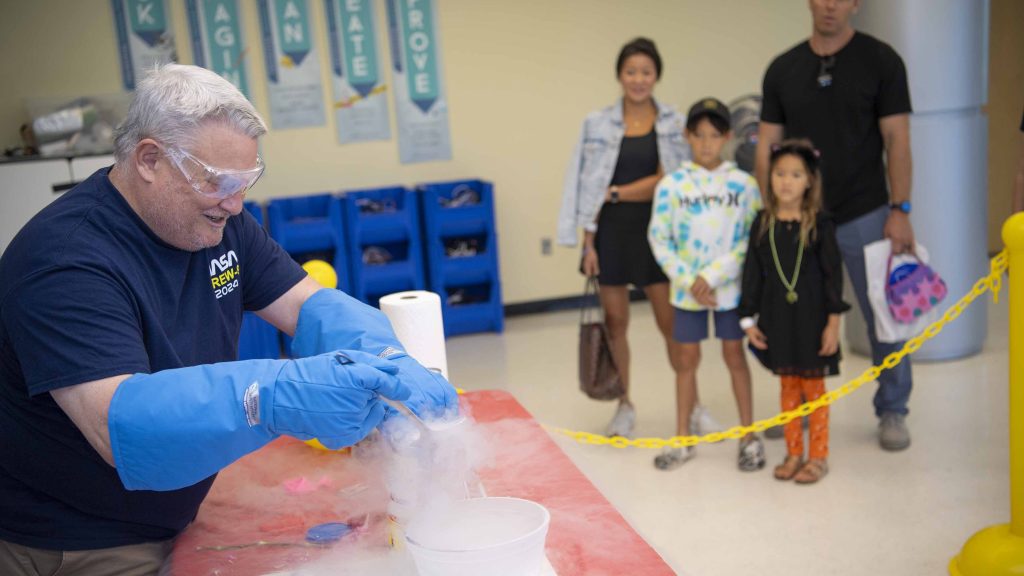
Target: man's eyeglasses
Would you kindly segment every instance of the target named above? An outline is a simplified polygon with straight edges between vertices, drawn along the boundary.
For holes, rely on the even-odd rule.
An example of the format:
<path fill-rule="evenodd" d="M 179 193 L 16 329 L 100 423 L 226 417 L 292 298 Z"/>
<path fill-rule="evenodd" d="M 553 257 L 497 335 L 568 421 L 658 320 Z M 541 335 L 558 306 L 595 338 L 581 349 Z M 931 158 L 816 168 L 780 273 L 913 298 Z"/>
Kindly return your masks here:
<path fill-rule="evenodd" d="M 834 54 L 820 59 L 817 81 L 819 88 L 826 88 L 831 86 L 833 81 L 832 73 L 836 60 Z"/>
<path fill-rule="evenodd" d="M 257 164 L 254 168 L 242 170 L 234 170 L 214 168 L 181 149 L 167 147 L 165 151 L 166 156 L 172 161 L 196 192 L 205 197 L 223 200 L 242 192 L 252 187 L 264 172 L 265 166 L 261 158 L 257 154 Z"/>

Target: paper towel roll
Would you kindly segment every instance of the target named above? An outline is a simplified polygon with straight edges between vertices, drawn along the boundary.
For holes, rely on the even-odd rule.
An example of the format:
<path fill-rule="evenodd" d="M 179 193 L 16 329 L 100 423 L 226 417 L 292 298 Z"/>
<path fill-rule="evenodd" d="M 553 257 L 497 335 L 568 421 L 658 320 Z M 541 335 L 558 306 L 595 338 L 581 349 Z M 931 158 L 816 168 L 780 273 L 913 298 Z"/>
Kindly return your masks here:
<path fill-rule="evenodd" d="M 449 379 L 440 299 L 439 295 L 428 291 L 407 291 L 388 295 L 380 298 L 380 308 L 390 321 L 399 340 L 407 353 L 427 368 L 438 370 L 447 379 Z"/>

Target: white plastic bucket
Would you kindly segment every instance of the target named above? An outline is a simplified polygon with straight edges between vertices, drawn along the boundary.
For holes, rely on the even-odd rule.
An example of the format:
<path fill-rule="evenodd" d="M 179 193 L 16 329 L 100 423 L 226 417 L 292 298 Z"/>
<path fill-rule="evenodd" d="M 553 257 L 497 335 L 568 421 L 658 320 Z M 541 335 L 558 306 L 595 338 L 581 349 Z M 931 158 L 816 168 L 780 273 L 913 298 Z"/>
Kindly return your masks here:
<path fill-rule="evenodd" d="M 418 514 L 409 524 L 405 533 L 406 545 L 411 554 L 420 576 L 538 576 L 544 565 L 544 547 L 551 515 L 545 507 L 528 500 L 504 497 L 489 497 L 455 501 L 443 509 Z"/>

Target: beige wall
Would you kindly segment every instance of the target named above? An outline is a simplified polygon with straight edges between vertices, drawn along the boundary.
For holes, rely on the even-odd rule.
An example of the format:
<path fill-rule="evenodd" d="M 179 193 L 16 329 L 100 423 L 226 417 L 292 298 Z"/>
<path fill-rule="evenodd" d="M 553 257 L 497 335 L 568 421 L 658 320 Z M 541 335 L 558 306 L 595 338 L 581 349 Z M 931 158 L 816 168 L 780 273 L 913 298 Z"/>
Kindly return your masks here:
<path fill-rule="evenodd" d="M 613 62 L 622 43 L 639 34 L 658 41 L 667 68 L 657 96 L 680 107 L 709 93 L 727 100 L 759 89 L 760 77 L 770 56 L 795 42 L 808 27 L 804 0 L 685 2 L 674 0 L 621 1 L 617 0 L 439 0 L 439 19 L 453 143 L 453 161 L 410 165 L 398 164 L 396 141 L 342 146 L 336 144 L 333 125 L 319 128 L 273 131 L 262 142 L 268 172 L 250 195 L 255 198 L 478 176 L 495 181 L 504 297 L 510 303 L 576 294 L 581 287 L 575 251 L 557 247 L 552 256 L 541 256 L 541 238 L 554 236 L 563 173 L 584 115 L 618 97 Z M 72 96 L 119 91 L 120 77 L 109 0 L 0 0 L 0 75 L 6 87 L 0 93 L 0 145 L 15 145 L 18 125 L 24 120 L 23 98 L 37 96 Z M 175 30 L 181 61 L 190 62 L 183 0 L 172 0 Z M 246 39 L 258 55 L 256 0 L 242 0 Z M 261 59 L 252 59 L 253 101 L 262 112 L 268 110 Z M 319 52 L 325 55 L 327 44 L 325 26 L 316 27 Z M 323 24 L 323 1 L 310 0 L 316 22 Z M 330 98 L 327 61 L 321 58 L 325 100 Z"/>
<path fill-rule="evenodd" d="M 554 237 L 563 171 L 585 113 L 612 102 L 619 94 L 613 68 L 619 46 L 636 35 L 648 35 L 658 43 L 667 67 L 656 96 L 682 109 L 701 96 L 714 95 L 726 100 L 757 90 L 768 60 L 809 33 L 809 18 L 805 0 L 718 0 L 711 2 L 672 0 L 438 0 L 444 71 L 449 102 L 453 148 L 453 161 L 410 165 L 398 164 L 396 141 L 338 146 L 332 122 L 321 128 L 272 131 L 262 144 L 269 170 L 250 196 L 258 198 L 456 178 L 481 177 L 495 182 L 504 295 L 507 304 L 576 294 L 580 289 L 577 251 L 557 247 L 552 256 L 541 256 L 541 239 Z M 0 0 L 0 79 L 0 146 L 15 145 L 18 125 L 25 120 L 24 98 L 112 93 L 120 90 L 120 76 L 109 0 Z M 181 61 L 191 62 L 183 0 L 170 0 Z M 1021 0 L 994 0 L 993 22 L 1008 29 L 1020 20 Z M 259 54 L 256 0 L 241 0 L 249 54 Z M 261 59 L 250 60 L 253 100 L 261 112 L 268 110 Z M 325 56 L 327 45 L 322 0 L 311 0 L 320 53 Z M 321 57 L 325 102 L 331 97 L 326 56 Z M 1019 17 L 999 19 L 1001 4 L 1011 5 Z M 378 3 L 379 20 L 384 23 L 382 2 Z M 994 49 L 992 69 L 998 68 Z M 994 138 L 998 120 L 992 120 Z"/>
<path fill-rule="evenodd" d="M 986 109 L 989 116 L 989 165 L 988 176 L 989 250 L 994 252 L 1002 249 L 1001 226 L 1011 211 L 1013 181 L 1024 136 L 1020 131 L 1022 110 L 1024 106 L 1024 34 L 1021 29 L 1024 22 L 1024 0 L 991 0 L 990 58 L 989 71 L 989 103 Z"/>

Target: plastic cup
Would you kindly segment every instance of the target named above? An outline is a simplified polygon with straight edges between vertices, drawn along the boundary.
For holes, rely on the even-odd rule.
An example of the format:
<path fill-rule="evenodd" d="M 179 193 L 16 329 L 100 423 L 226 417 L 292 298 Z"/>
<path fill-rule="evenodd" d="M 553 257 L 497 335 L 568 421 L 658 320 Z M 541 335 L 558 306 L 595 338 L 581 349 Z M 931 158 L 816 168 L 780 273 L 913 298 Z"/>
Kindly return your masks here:
<path fill-rule="evenodd" d="M 475 576 L 483 574 L 490 576 L 538 576 L 544 567 L 544 547 L 551 515 L 545 507 L 528 500 L 504 497 L 489 497 L 455 501 L 439 510 L 428 509 L 420 513 L 410 522 L 405 534 L 406 543 L 420 576 Z"/>

